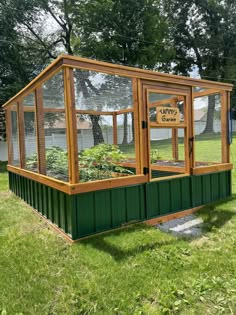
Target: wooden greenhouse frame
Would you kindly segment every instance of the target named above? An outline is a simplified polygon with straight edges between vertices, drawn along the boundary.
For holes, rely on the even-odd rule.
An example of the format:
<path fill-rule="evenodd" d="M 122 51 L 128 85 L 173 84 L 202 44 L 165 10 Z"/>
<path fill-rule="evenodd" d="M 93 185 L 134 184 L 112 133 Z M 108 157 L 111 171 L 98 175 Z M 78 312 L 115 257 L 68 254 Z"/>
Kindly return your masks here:
<path fill-rule="evenodd" d="M 6 113 L 9 164 L 8 165 L 10 188 L 13 192 L 22 198 L 70 238 L 77 239 L 122 226 L 129 223 L 144 221 L 155 224 L 159 221 L 186 214 L 186 211 L 194 211 L 207 203 L 231 196 L 231 172 L 229 134 L 229 118 L 231 84 L 195 79 L 134 68 L 66 55 L 61 55 L 38 76 L 3 106 Z M 113 131 L 113 144 L 118 145 L 117 124 L 117 116 L 126 113 L 132 113 L 134 122 L 135 150 L 135 161 L 129 160 L 121 165 L 135 169 L 135 175 L 118 177 L 80 183 L 80 170 L 78 156 L 78 142 L 76 114 L 111 116 Z M 133 106 L 129 108 L 109 111 L 97 111 L 77 108 L 75 100 L 74 73 L 75 69 L 90 71 L 128 78 L 132 81 L 132 96 Z M 221 105 L 221 160 L 207 163 L 195 161 L 194 106 L 194 99 L 219 94 Z M 46 166 L 46 158 L 45 131 L 43 127 L 45 112 L 49 113 L 60 112 L 65 114 L 66 128 L 66 136 L 68 151 L 68 182 L 57 179 L 47 175 Z M 150 130 L 155 128 L 170 129 L 172 133 L 172 155 L 175 160 L 179 160 L 178 139 L 178 129 L 183 130 L 184 138 L 184 162 L 181 166 L 153 165 L 151 161 L 151 139 Z M 56 75 L 59 71 L 63 71 L 65 109 L 43 108 L 43 84 Z M 25 169 L 26 161 L 24 113 L 33 111 L 35 116 L 38 166 L 37 172 Z M 182 102 L 184 110 L 184 120 L 172 123 L 161 123 L 155 120 L 158 116 L 157 112 L 168 104 L 176 110 L 178 102 Z M 17 122 L 19 153 L 19 165 L 13 164 L 12 125 L 11 112 L 16 112 Z M 33 93 L 35 102 L 33 107 L 24 105 L 23 99 Z M 157 94 L 170 95 L 166 98 L 150 101 L 149 97 L 152 93 Z M 154 121 L 149 119 L 149 113 L 150 109 L 154 110 Z M 156 172 L 163 172 L 162 176 L 158 177 L 152 176 Z"/>

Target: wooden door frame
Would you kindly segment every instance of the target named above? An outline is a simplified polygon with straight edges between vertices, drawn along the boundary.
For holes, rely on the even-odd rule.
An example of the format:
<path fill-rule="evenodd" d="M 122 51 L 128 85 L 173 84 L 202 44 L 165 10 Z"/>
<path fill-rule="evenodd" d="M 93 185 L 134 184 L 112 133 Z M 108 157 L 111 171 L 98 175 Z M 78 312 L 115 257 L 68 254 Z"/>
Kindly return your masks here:
<path fill-rule="evenodd" d="M 178 86 L 176 84 L 157 82 L 143 80 L 141 81 L 142 87 L 142 103 L 143 103 L 141 116 L 142 124 L 147 128 L 143 128 L 142 137 L 143 152 L 142 161 L 142 167 L 148 169 L 148 181 L 154 181 L 163 180 L 167 177 L 152 179 L 151 174 L 150 147 L 150 130 L 153 126 L 150 125 L 149 118 L 148 94 L 151 92 L 155 92 L 165 94 L 171 94 L 176 95 L 183 96 L 185 100 L 184 109 L 185 116 L 185 120 L 183 124 L 178 126 L 177 128 L 183 128 L 184 130 L 185 161 L 185 168 L 184 172 L 179 175 L 168 176 L 168 178 L 172 177 L 171 178 L 183 176 L 189 176 L 191 173 L 191 165 L 193 165 L 193 149 L 190 153 L 190 139 L 193 139 L 193 135 L 192 112 L 192 99 L 191 95 L 192 91 L 191 87 L 182 85 Z M 192 148 L 194 145 L 192 142 Z M 170 169 L 174 167 L 170 167 Z"/>

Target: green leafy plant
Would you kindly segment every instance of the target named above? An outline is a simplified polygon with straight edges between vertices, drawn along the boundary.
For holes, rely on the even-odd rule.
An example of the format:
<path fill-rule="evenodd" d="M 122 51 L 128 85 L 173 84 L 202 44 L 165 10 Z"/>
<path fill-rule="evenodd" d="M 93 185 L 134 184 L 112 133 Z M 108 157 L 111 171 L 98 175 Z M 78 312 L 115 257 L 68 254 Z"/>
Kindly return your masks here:
<path fill-rule="evenodd" d="M 67 179 L 68 175 L 68 155 L 66 151 L 61 148 L 57 146 L 53 146 L 52 148 L 46 149 L 46 161 L 47 175 L 53 175 L 54 178 L 63 179 Z M 38 154 L 35 154 L 31 156 L 31 157 L 27 159 L 26 164 L 26 168 L 29 169 L 33 170 L 37 169 L 38 160 L 37 155 Z"/>
<path fill-rule="evenodd" d="M 158 159 L 160 159 L 159 153 L 157 149 L 152 149 L 150 152 L 151 163 L 155 163 Z"/>
<path fill-rule="evenodd" d="M 80 176 L 80 181 L 85 181 L 83 182 L 94 180 L 104 179 L 108 178 L 112 178 L 114 173 L 123 174 L 128 174 L 132 175 L 133 172 L 117 164 L 124 161 L 125 157 L 118 147 L 118 146 L 106 144 L 100 144 L 85 150 L 81 152 L 79 156 Z"/>
<path fill-rule="evenodd" d="M 122 176 L 122 174 L 128 174 L 132 176 L 133 172 L 122 166 L 118 164 L 126 159 L 117 146 L 113 145 L 104 144 L 100 144 L 90 148 L 86 149 L 79 154 L 79 163 L 80 181 L 84 182 L 109 178 L 115 177 L 114 173 Z M 46 163 L 47 175 L 58 179 L 67 180 L 68 176 L 68 155 L 66 151 L 61 148 L 57 146 L 53 146 L 52 148 L 46 149 Z M 26 160 L 26 168 L 32 170 L 37 170 L 37 166 L 38 162 L 37 154 L 35 154 Z"/>

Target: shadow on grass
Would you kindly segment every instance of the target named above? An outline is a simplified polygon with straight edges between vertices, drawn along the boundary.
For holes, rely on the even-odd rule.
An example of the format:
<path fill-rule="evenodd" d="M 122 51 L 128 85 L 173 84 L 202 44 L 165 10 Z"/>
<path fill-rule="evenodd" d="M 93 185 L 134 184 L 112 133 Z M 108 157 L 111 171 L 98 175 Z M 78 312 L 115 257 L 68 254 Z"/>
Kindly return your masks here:
<path fill-rule="evenodd" d="M 120 230 L 107 232 L 101 235 L 94 236 L 85 240 L 81 240 L 79 244 L 89 245 L 112 256 L 117 261 L 124 260 L 143 252 L 164 246 L 172 245 L 182 240 L 190 242 L 200 238 L 215 229 L 220 229 L 236 215 L 236 212 L 222 208 L 216 208 L 223 205 L 228 206 L 226 205 L 236 199 L 235 193 L 231 198 L 212 204 L 208 205 L 199 211 L 199 216 L 203 218 L 202 231 L 201 235 L 193 236 L 180 236 L 173 233 L 174 238 L 170 238 L 171 233 L 166 233 L 170 237 L 166 238 L 156 235 L 156 238 L 152 235 L 149 242 L 148 237 L 141 238 L 139 237 L 136 238 L 137 232 L 147 232 L 155 228 L 142 224 L 136 224 Z M 119 236 L 126 237 L 126 235 L 128 244 L 126 245 L 119 244 Z M 109 238 L 113 238 L 117 236 L 117 243 L 115 244 L 109 241 Z"/>
<path fill-rule="evenodd" d="M 152 228 L 146 225 L 141 223 L 142 224 L 136 224 L 120 230 L 105 233 L 105 234 L 95 236 L 79 242 L 80 244 L 89 245 L 112 256 L 116 261 L 119 261 L 127 259 L 145 251 L 151 250 L 155 248 L 159 248 L 163 246 L 172 245 L 178 241 L 174 238 L 170 239 L 163 239 L 163 236 L 160 240 L 158 237 L 155 239 L 152 238 L 149 243 L 146 236 L 144 244 L 144 239 L 140 240 L 140 238 L 135 238 L 135 234 L 140 231 L 150 231 Z M 119 241 L 118 236 L 122 236 L 127 236 L 128 246 L 124 245 L 119 245 Z M 113 244 L 109 241 L 109 237 L 112 237 L 117 236 L 117 244 Z M 132 236 L 128 240 L 128 235 Z M 124 248 L 129 247 L 131 248 Z"/>
<path fill-rule="evenodd" d="M 0 161 L 0 173 L 8 172 L 7 171 L 7 162 L 4 162 Z"/>
<path fill-rule="evenodd" d="M 225 224 L 231 220 L 233 216 L 236 216 L 236 212 L 229 210 L 227 204 L 232 202 L 232 201 L 236 200 L 236 194 L 233 194 L 232 197 L 228 198 L 227 200 L 223 200 L 219 202 L 212 204 L 208 205 L 199 211 L 199 213 L 202 217 L 204 219 L 204 223 L 203 228 L 204 232 L 211 232 L 214 228 L 218 229 L 222 228 Z"/>
<path fill-rule="evenodd" d="M 232 197 L 218 202 L 207 205 L 203 208 L 199 210 L 197 214 L 193 214 L 182 218 L 173 220 L 163 224 L 159 224 L 159 228 L 162 232 L 174 235 L 179 239 L 182 239 L 190 242 L 201 238 L 211 232 L 217 230 L 221 229 L 224 225 L 232 219 L 232 217 L 236 217 L 236 212 L 230 210 L 231 202 L 236 199 L 236 195 L 233 195 Z"/>

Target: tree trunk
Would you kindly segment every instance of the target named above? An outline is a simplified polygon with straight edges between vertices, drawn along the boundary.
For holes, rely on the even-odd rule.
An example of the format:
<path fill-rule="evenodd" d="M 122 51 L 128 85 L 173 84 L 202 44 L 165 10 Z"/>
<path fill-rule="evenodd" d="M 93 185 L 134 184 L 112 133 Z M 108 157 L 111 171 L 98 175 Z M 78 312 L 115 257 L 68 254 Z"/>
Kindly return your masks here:
<path fill-rule="evenodd" d="M 135 142 L 135 138 L 134 125 L 134 113 L 131 113 L 132 121 L 132 126 L 131 131 L 132 129 L 132 139 L 130 143 L 134 143 Z"/>
<path fill-rule="evenodd" d="M 209 95 L 208 98 L 208 106 L 207 117 L 206 126 L 203 132 L 203 134 L 210 134 L 214 133 L 213 124 L 214 120 L 215 102 L 215 95 Z"/>
<path fill-rule="evenodd" d="M 104 140 L 101 127 L 99 123 L 100 116 L 98 115 L 90 115 L 90 117 L 92 124 L 92 129 L 94 142 L 94 146 L 100 144 L 100 143 L 104 143 Z"/>
<path fill-rule="evenodd" d="M 128 124 L 127 113 L 125 113 L 124 116 L 124 120 L 123 127 L 124 129 L 123 140 L 122 144 L 128 144 Z"/>

